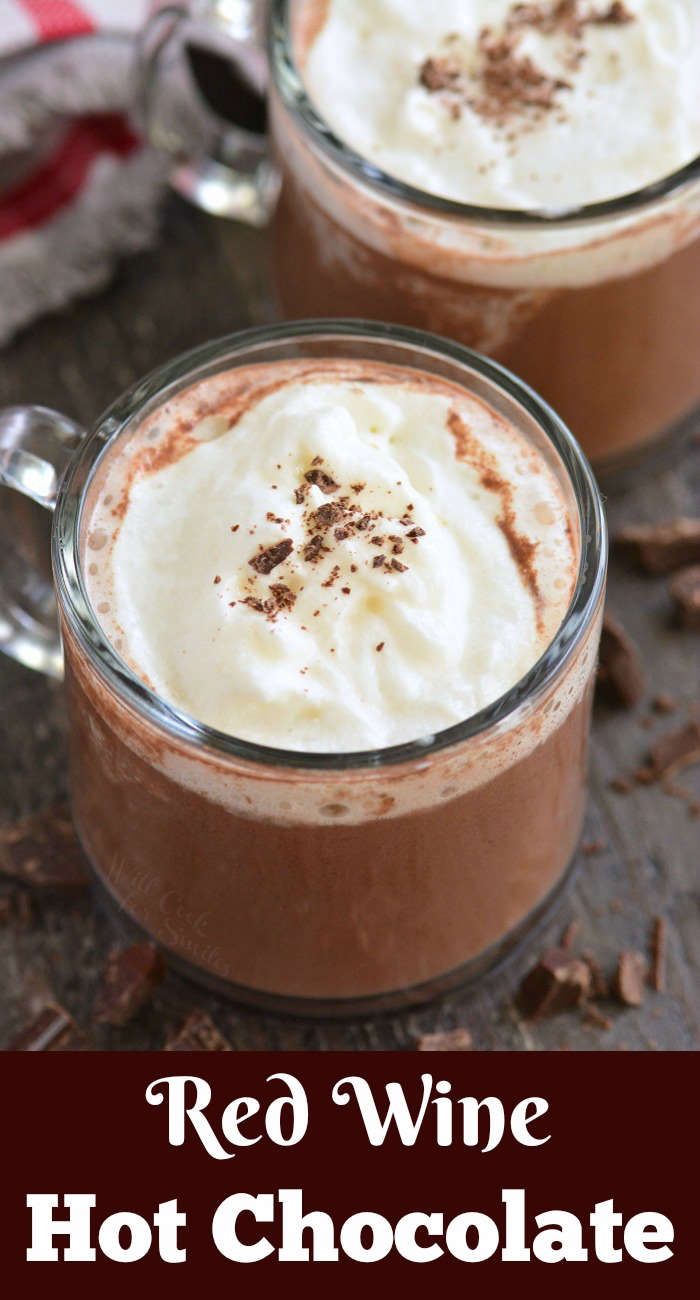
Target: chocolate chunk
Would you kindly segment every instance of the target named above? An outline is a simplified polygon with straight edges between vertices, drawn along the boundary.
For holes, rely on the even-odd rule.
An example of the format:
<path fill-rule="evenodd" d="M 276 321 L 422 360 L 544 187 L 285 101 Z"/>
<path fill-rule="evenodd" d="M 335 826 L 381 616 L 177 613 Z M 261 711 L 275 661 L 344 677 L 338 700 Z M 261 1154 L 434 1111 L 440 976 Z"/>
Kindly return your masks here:
<path fill-rule="evenodd" d="M 148 1000 L 165 973 L 165 965 L 162 957 L 156 948 L 149 944 L 135 944 L 125 949 L 115 950 L 110 954 L 101 985 L 96 998 L 93 1015 L 96 1022 L 119 1026 L 127 1024 Z"/>
<path fill-rule="evenodd" d="M 190 1014 L 182 1026 L 165 1044 L 163 1051 L 232 1051 L 231 1045 L 223 1036 L 209 1017 L 204 1012 L 196 1010 Z"/>
<path fill-rule="evenodd" d="M 644 998 L 644 990 L 647 972 L 647 963 L 643 954 L 635 950 L 622 950 L 619 955 L 617 967 L 613 983 L 613 991 L 618 1000 L 624 1005 L 637 1007 L 642 1005 Z"/>
<path fill-rule="evenodd" d="M 651 947 L 651 961 L 649 973 L 649 981 L 652 988 L 658 992 L 663 992 L 665 987 L 665 965 L 667 930 L 666 923 L 664 917 L 656 916 L 652 922 Z"/>
<path fill-rule="evenodd" d="M 517 997 L 518 1006 L 525 1017 L 531 1019 L 541 1018 L 581 1004 L 589 995 L 591 990 L 591 976 L 589 968 L 585 961 L 575 958 L 566 949 L 554 948 L 542 953 L 537 965 L 526 974 L 520 986 Z"/>
<path fill-rule="evenodd" d="M 646 572 L 653 574 L 670 572 L 681 567 L 700 563 L 700 519 L 683 517 L 660 524 L 632 526 L 621 530 L 615 540 L 617 545 L 623 547 Z"/>
<path fill-rule="evenodd" d="M 579 932 L 580 928 L 580 924 L 577 920 L 573 920 L 565 927 L 560 940 L 560 948 L 565 950 L 570 951 Z"/>
<path fill-rule="evenodd" d="M 24 884 L 45 888 L 70 891 L 85 888 L 88 881 L 85 859 L 74 831 L 67 803 L 60 802 L 50 806 L 39 813 L 23 819 L 12 826 L 0 829 L 0 872 Z"/>
<path fill-rule="evenodd" d="M 307 483 L 317 486 L 324 494 L 328 495 L 338 490 L 339 484 L 335 482 L 331 475 L 319 469 L 312 469 L 305 474 L 305 479 Z"/>
<path fill-rule="evenodd" d="M 682 626 L 693 629 L 700 628 L 700 563 L 680 570 L 672 579 L 669 584 L 669 591 L 675 603 L 678 619 Z"/>
<path fill-rule="evenodd" d="M 592 1027 L 599 1028 L 605 1031 L 610 1030 L 612 1026 L 612 1021 L 609 1017 L 604 1015 L 594 1004 L 587 1004 L 583 1018 L 583 1023 Z"/>
<path fill-rule="evenodd" d="M 626 708 L 632 708 L 638 703 L 644 692 L 644 675 L 639 654 L 635 644 L 612 614 L 606 613 L 603 621 L 597 675 L 597 685 L 611 702 Z"/>
<path fill-rule="evenodd" d="M 611 789 L 620 794 L 627 794 L 632 790 L 633 785 L 629 778 L 623 776 L 619 776 L 612 779 L 609 784 Z"/>
<path fill-rule="evenodd" d="M 700 761 L 700 723 L 696 720 L 691 720 L 682 728 L 665 734 L 658 738 L 650 748 L 651 771 L 654 779 L 660 779 L 674 774 L 695 763 Z"/>
<path fill-rule="evenodd" d="M 13 1039 L 6 1050 L 13 1051 L 78 1051 L 91 1050 L 90 1045 L 67 1011 L 56 1003 L 49 1003 L 39 1013 L 36 1018 Z"/>
<path fill-rule="evenodd" d="M 599 963 L 593 954 L 587 951 L 582 953 L 582 957 L 589 969 L 591 980 L 590 997 L 595 998 L 605 998 L 608 994 L 608 984 L 601 967 Z"/>
<path fill-rule="evenodd" d="M 260 552 L 249 560 L 250 566 L 259 573 L 264 575 L 268 574 L 288 557 L 295 547 L 292 539 L 286 538 L 264 550 Z"/>
<path fill-rule="evenodd" d="M 425 1034 L 418 1037 L 415 1042 L 415 1051 L 464 1051 L 472 1048 L 472 1036 L 467 1029 L 458 1027 L 452 1030 Z"/>

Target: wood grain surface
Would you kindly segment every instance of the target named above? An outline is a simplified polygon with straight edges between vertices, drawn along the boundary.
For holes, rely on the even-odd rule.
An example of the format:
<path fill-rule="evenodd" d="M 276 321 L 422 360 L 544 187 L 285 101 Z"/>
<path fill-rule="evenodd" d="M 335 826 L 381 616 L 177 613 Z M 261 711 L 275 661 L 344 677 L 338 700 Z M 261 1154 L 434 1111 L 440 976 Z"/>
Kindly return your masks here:
<path fill-rule="evenodd" d="M 700 636 L 674 627 L 666 580 L 638 575 L 613 554 L 608 604 L 641 647 L 649 685 L 644 702 L 634 711 L 595 710 L 590 795 L 584 842 L 597 842 L 597 852 L 581 853 L 574 884 L 540 937 L 524 953 L 484 982 L 416 1011 L 343 1022 L 319 1022 L 260 1014 L 231 1005 L 170 974 L 149 1004 L 124 1029 L 91 1026 L 90 1011 L 114 934 L 88 894 L 68 902 L 33 890 L 31 919 L 0 926 L 0 1048 L 51 995 L 66 1006 L 98 1046 L 110 1049 L 159 1048 L 192 1008 L 205 1008 L 236 1049 L 407 1049 L 420 1034 L 461 1026 L 470 1030 L 476 1050 L 695 1050 L 700 1043 L 700 820 L 691 816 L 687 805 L 656 786 L 637 786 L 625 795 L 611 790 L 610 780 L 639 766 L 653 738 L 684 719 L 700 697 Z M 108 291 L 60 315 L 40 321 L 0 355 L 0 405 L 33 402 L 53 406 L 87 425 L 113 397 L 150 368 L 204 340 L 275 315 L 267 280 L 266 234 L 205 218 L 174 198 L 167 202 L 160 248 L 128 262 Z M 577 1011 L 540 1021 L 523 1021 L 512 997 L 522 974 L 544 944 L 553 941 L 573 918 L 580 924 L 576 947 L 591 950 L 609 972 L 622 948 L 646 949 L 653 917 L 663 916 L 668 928 L 666 991 L 648 993 L 640 1009 L 601 1004 L 611 1028 L 587 1026 Z M 44 806 L 68 790 L 62 687 L 0 658 L 0 827 Z M 634 473 L 623 489 L 612 487 L 607 504 L 612 533 L 625 524 L 700 513 L 700 442 L 695 438 L 680 455 Z M 679 702 L 674 716 L 653 714 L 649 700 L 663 690 Z M 700 799 L 700 769 L 685 773 L 684 784 Z"/>

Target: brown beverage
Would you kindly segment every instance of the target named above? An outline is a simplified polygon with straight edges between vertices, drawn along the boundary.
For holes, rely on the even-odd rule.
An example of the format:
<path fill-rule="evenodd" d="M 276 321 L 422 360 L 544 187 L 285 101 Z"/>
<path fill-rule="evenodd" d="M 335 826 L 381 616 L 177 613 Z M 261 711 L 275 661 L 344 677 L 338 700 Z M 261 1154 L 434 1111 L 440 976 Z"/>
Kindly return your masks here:
<path fill-rule="evenodd" d="M 532 924 L 563 880 L 579 834 L 584 802 L 587 736 L 604 572 L 604 542 L 599 500 L 585 465 L 564 431 L 478 360 L 408 336 L 306 328 L 218 357 L 200 372 L 182 367 L 177 383 L 138 406 L 106 447 L 83 493 L 76 553 L 90 601 L 91 638 L 64 604 L 63 628 L 71 722 L 74 815 L 84 846 L 111 895 L 136 923 L 200 978 L 254 1000 L 328 1010 L 362 1009 L 425 996 L 490 964 Z"/>
<path fill-rule="evenodd" d="M 278 292 L 285 313 L 302 318 L 337 313 L 405 322 L 458 339 L 500 360 L 539 391 L 562 415 L 596 463 L 614 461 L 695 413 L 700 399 L 700 184 L 693 159 L 700 147 L 700 18 L 693 0 L 675 0 L 662 8 L 648 0 L 623 5 L 550 3 L 516 5 L 504 0 L 454 8 L 413 0 L 399 8 L 389 3 L 300 0 L 286 7 L 289 29 L 279 16 L 273 40 L 273 140 L 283 183 L 276 218 L 275 258 Z"/>

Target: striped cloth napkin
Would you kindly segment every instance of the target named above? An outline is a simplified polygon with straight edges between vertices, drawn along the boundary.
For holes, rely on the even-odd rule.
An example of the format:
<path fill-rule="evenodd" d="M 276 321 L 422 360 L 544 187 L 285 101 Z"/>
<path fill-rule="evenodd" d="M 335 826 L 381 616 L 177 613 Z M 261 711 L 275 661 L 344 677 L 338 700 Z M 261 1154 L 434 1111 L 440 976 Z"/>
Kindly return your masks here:
<path fill-rule="evenodd" d="M 168 162 L 143 146 L 129 118 L 129 101 L 133 93 L 132 67 L 134 39 L 152 7 L 150 0 L 0 0 L 0 345 L 32 320 L 106 284 L 120 256 L 152 244 L 157 234 L 158 200 L 165 183 Z"/>

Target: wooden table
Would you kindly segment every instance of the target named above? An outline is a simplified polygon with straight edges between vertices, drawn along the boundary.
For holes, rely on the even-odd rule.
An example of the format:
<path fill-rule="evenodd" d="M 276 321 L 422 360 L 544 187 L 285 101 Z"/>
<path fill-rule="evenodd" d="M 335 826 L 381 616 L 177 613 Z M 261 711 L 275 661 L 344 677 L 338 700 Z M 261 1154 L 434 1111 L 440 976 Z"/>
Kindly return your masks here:
<path fill-rule="evenodd" d="M 343 1022 L 315 1022 L 260 1014 L 225 1003 L 170 975 L 147 1008 L 125 1029 L 90 1030 L 94 1042 L 107 1049 L 159 1048 L 192 1007 L 204 1007 L 236 1048 L 397 1049 L 411 1048 L 418 1034 L 460 1025 L 470 1028 L 476 1049 L 691 1050 L 700 1046 L 700 821 L 690 818 L 687 806 L 654 785 L 621 796 L 609 787 L 612 778 L 639 765 L 652 738 L 675 723 L 700 696 L 700 641 L 696 633 L 675 630 L 665 582 L 632 573 L 613 557 L 608 601 L 642 649 L 649 679 L 648 699 L 636 712 L 595 711 L 590 798 L 584 841 L 601 841 L 601 851 L 582 855 L 573 887 L 533 947 L 484 983 L 414 1012 Z M 55 407 L 90 425 L 108 401 L 152 367 L 207 338 L 270 319 L 274 312 L 266 276 L 266 234 L 205 218 L 173 197 L 167 204 L 161 246 L 126 263 L 114 285 L 95 298 L 37 324 L 0 355 L 0 404 L 35 402 Z M 31 925 L 0 928 L 0 1047 L 53 994 L 85 1025 L 112 937 L 108 923 L 95 909 L 89 896 L 70 902 L 36 895 Z M 578 945 L 594 951 L 604 968 L 613 969 L 620 948 L 647 948 L 650 922 L 658 914 L 669 926 L 666 993 L 649 993 L 642 1008 L 604 1007 L 613 1022 L 609 1030 L 587 1026 L 578 1012 L 526 1023 L 516 1011 L 512 993 L 542 944 L 552 942 L 571 918 L 581 923 Z M 4 659 L 0 663 L 0 826 L 48 803 L 68 788 L 62 688 Z M 627 522 L 651 521 L 700 510 L 700 442 L 694 441 L 680 463 L 637 476 L 625 491 L 610 495 L 608 509 L 612 532 Z M 659 691 L 668 691 L 681 705 L 675 718 L 650 716 L 649 698 Z M 684 779 L 700 796 L 700 774 L 696 768 Z"/>

